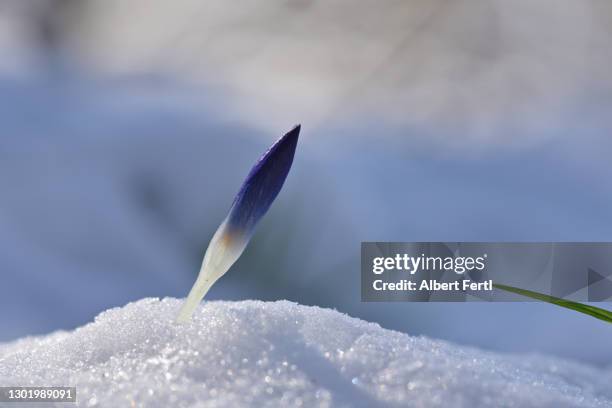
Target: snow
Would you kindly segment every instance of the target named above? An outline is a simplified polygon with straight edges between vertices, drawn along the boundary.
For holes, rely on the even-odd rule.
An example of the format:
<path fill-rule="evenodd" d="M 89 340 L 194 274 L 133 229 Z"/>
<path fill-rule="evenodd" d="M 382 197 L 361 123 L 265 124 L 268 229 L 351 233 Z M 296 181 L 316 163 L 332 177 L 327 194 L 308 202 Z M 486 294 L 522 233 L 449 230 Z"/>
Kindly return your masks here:
<path fill-rule="evenodd" d="M 92 323 L 70 332 L 57 332 L 46 336 L 26 338 L 0 345 L 0 385 L 69 385 L 77 387 L 78 406 L 144 406 L 148 407 L 241 406 L 443 406 L 466 407 L 490 406 L 525 407 L 612 407 L 611 371 L 554 358 L 535 355 L 503 355 L 393 331 L 331 310 L 300 305 L 286 301 L 269 302 L 253 301 L 230 302 L 220 301 L 207 302 L 197 310 L 191 324 L 179 325 L 173 322 L 182 301 L 172 298 L 159 299 L 148 298 L 100 313 Z"/>

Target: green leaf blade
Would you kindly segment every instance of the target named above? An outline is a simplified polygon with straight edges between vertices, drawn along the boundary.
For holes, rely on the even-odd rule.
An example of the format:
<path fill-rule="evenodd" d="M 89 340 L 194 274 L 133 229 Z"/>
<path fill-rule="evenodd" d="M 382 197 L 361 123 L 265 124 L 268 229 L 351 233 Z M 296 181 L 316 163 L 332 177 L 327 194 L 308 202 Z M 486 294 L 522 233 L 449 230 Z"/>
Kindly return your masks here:
<path fill-rule="evenodd" d="M 580 303 L 544 294 L 501 284 L 495 284 L 494 282 L 493 287 L 508 292 L 517 294 L 534 299 L 557 305 L 569 309 L 588 315 L 612 324 L 612 311 Z"/>

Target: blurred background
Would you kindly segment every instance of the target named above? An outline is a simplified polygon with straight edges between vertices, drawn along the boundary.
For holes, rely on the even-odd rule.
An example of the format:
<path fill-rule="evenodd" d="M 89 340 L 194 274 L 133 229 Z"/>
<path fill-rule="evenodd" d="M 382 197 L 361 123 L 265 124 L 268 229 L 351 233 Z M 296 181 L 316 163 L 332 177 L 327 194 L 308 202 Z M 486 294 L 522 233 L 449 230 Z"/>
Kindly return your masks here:
<path fill-rule="evenodd" d="M 612 3 L 606 0 L 455 0 L 365 1 L 345 0 L 225 1 L 3 0 L 0 11 L 0 341 L 83 325 L 103 310 L 145 297 L 185 297 L 196 276 L 205 248 L 252 164 L 272 142 L 296 123 L 303 124 L 295 164 L 283 190 L 244 255 L 210 292 L 208 299 L 283 299 L 331 308 L 414 335 L 425 335 L 492 350 L 512 352 L 541 352 L 605 366 L 612 362 L 612 327 L 593 318 L 542 303 L 361 304 L 359 257 L 360 241 L 612 241 L 611 133 L 612 127 Z"/>

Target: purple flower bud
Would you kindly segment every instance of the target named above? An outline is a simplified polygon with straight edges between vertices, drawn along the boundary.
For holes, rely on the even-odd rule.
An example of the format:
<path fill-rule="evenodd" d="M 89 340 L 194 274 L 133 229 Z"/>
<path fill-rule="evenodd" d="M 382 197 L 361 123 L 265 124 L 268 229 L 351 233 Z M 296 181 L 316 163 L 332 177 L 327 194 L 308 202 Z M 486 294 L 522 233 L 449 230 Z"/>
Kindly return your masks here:
<path fill-rule="evenodd" d="M 300 130 L 299 124 L 272 145 L 253 167 L 236 196 L 228 214 L 213 236 L 205 254 L 201 269 L 197 279 L 179 313 L 177 321 L 184 322 L 189 320 L 194 310 L 210 288 L 233 264 L 243 252 L 251 237 L 258 222 L 268 210 L 274 200 L 280 191 L 291 167 Z"/>

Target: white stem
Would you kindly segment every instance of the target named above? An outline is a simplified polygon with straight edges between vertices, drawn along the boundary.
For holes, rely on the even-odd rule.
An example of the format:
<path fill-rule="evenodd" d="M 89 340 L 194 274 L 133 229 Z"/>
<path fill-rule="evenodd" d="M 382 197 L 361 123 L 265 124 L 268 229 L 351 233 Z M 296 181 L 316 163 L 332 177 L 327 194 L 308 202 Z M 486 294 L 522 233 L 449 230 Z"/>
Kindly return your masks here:
<path fill-rule="evenodd" d="M 177 318 L 177 322 L 184 323 L 189 321 L 194 311 L 213 284 L 223 275 L 224 275 L 243 252 L 248 240 L 247 236 L 228 231 L 227 224 L 225 220 L 216 231 L 206 251 L 202 265 L 197 279 L 179 313 Z"/>
<path fill-rule="evenodd" d="M 190 320 L 193 313 L 201 301 L 217 279 L 211 279 L 211 277 L 204 277 L 203 271 L 201 271 L 186 300 L 180 310 L 177 318 L 177 322 L 182 323 L 186 323 Z"/>

